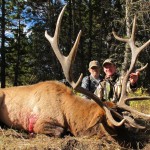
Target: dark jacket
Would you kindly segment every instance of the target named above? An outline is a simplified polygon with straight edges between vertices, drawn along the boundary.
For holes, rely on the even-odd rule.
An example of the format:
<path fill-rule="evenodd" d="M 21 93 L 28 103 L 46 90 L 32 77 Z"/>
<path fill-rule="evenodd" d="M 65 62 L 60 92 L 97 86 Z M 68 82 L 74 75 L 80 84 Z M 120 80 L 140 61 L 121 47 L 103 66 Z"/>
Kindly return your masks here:
<path fill-rule="evenodd" d="M 82 80 L 81 87 L 82 87 L 88 90 L 89 92 L 90 90 L 93 94 L 99 84 L 101 81 L 102 83 L 103 78 L 100 74 L 99 79 L 97 79 L 93 78 L 90 74 L 90 76 L 85 76 Z M 84 94 L 84 96 L 83 95 L 81 96 L 86 97 L 87 98 Z"/>

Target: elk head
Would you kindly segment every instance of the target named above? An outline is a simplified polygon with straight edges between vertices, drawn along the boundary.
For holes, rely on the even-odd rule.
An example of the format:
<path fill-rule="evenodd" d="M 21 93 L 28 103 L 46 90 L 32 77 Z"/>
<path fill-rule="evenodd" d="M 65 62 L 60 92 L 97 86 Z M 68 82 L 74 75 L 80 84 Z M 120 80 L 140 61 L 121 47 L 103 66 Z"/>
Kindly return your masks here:
<path fill-rule="evenodd" d="M 118 108 L 125 110 L 131 113 L 135 113 L 141 116 L 147 118 L 145 119 L 150 119 L 150 115 L 147 115 L 139 112 L 130 108 L 129 106 L 125 105 L 125 102 L 128 100 L 132 100 L 137 99 L 135 100 L 144 99 L 150 99 L 150 97 L 138 98 L 126 98 L 126 93 L 125 95 L 127 81 L 130 73 L 131 72 L 136 60 L 138 55 L 140 51 L 146 47 L 150 42 L 145 43 L 144 45 L 139 48 L 136 48 L 135 44 L 134 46 L 134 34 L 135 22 L 134 25 L 131 39 L 127 39 L 123 40 L 124 39 L 120 38 L 114 33 L 114 36 L 118 39 L 122 41 L 128 42 L 131 48 L 132 52 L 137 50 L 139 52 L 134 52 L 137 53 L 132 55 L 133 57 L 131 63 L 131 65 L 129 71 L 128 70 L 125 76 L 124 75 L 123 84 L 121 98 L 120 97 L 119 103 L 116 104 L 116 107 L 115 109 L 111 108 L 109 108 L 106 104 L 101 101 L 102 100 L 92 93 L 81 87 L 80 84 L 83 75 L 81 74 L 77 82 L 74 81 L 71 70 L 72 69 L 72 65 L 75 59 L 76 54 L 79 43 L 79 42 L 81 35 L 81 31 L 80 31 L 74 44 L 68 56 L 64 56 L 58 46 L 59 44 L 59 39 L 58 41 L 60 29 L 62 17 L 64 13 L 66 6 L 65 4 L 58 18 L 55 31 L 54 36 L 52 37 L 48 35 L 47 31 L 45 31 L 45 36 L 50 43 L 54 52 L 60 63 L 62 67 L 64 74 L 66 78 L 69 83 L 73 88 L 75 90 L 86 95 L 92 99 L 101 107 L 105 110 L 106 114 L 106 115 L 112 124 L 116 126 L 121 126 L 122 124 L 126 124 L 131 127 L 139 128 L 143 128 L 143 127 L 134 122 L 129 119 L 126 118 L 121 114 L 116 111 L 116 108 Z M 118 118 L 119 118 L 120 121 L 119 122 L 114 119 L 114 116 Z"/>

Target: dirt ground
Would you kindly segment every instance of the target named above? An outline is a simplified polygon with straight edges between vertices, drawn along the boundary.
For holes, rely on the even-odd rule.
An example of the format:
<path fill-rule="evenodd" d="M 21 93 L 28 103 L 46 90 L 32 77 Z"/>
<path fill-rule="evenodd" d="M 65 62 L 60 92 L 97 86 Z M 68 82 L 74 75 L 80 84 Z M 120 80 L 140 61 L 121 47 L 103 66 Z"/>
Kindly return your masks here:
<path fill-rule="evenodd" d="M 62 138 L 56 138 L 41 134 L 30 134 L 22 131 L 18 131 L 13 129 L 8 128 L 0 122 L 0 150 L 134 150 L 150 150 L 150 122 L 148 121 L 146 122 L 144 122 L 144 123 L 146 127 L 144 130 L 124 130 L 124 128 L 119 129 L 119 134 L 120 136 L 115 141 L 113 137 L 107 136 L 101 137 L 101 139 L 95 136 L 89 137 L 76 137 L 69 135 L 69 134 Z"/>
<path fill-rule="evenodd" d="M 135 148 L 133 148 L 131 143 L 129 142 L 122 141 L 119 145 L 118 142 L 105 137 L 101 138 L 103 139 L 99 139 L 96 137 L 80 137 L 66 136 L 63 138 L 55 138 L 44 135 L 29 135 L 28 133 L 20 132 L 17 131 L 12 129 L 4 129 L 0 128 L 0 150 L 118 150 L 135 149 Z M 143 135 L 149 134 L 145 141 L 145 137 L 141 136 L 139 137 L 142 138 L 138 140 L 134 143 L 136 144 L 136 149 L 148 150 L 150 150 L 150 134 L 145 132 Z M 131 139 L 128 141 L 132 141 L 132 137 Z"/>

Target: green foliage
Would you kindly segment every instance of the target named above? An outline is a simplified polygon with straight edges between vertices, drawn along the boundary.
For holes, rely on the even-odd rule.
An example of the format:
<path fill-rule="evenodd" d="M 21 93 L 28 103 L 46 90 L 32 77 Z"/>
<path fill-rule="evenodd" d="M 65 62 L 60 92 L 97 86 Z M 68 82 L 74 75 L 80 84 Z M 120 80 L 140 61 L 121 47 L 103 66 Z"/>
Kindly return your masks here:
<path fill-rule="evenodd" d="M 148 114 L 150 114 L 150 98 L 149 100 L 133 101 L 130 102 L 130 106 L 141 112 Z M 146 89 L 142 87 L 140 88 L 139 88 L 133 93 L 128 96 L 134 97 L 139 96 L 143 97 L 144 96 L 149 96 L 149 93 L 147 93 L 147 89 Z"/>

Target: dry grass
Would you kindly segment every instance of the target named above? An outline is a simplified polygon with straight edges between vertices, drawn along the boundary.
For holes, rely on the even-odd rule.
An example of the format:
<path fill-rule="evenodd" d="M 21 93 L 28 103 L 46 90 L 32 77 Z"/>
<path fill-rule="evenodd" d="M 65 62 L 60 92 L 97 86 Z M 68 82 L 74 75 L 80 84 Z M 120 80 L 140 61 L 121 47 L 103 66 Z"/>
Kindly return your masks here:
<path fill-rule="evenodd" d="M 146 122 L 147 127 L 146 130 L 142 131 L 135 134 L 131 134 L 128 140 L 129 141 L 126 141 L 122 140 L 119 145 L 118 142 L 111 139 L 112 138 L 106 137 L 108 138 L 104 137 L 101 139 L 96 138 L 98 137 L 90 137 L 92 138 L 86 137 L 77 137 L 67 136 L 63 138 L 58 138 L 50 137 L 45 135 L 39 134 L 32 136 L 27 133 L 19 131 L 17 131 L 13 129 L 0 128 L 0 150 L 123 150 L 128 149 L 128 150 L 132 149 L 132 145 L 130 142 L 134 140 L 137 147 L 137 149 L 148 150 L 149 150 L 150 146 L 150 122 Z M 122 148 L 125 147 L 127 148 Z"/>
<path fill-rule="evenodd" d="M 119 145 L 113 141 L 106 139 L 99 140 L 98 138 L 94 137 L 90 138 L 86 137 L 78 138 L 80 137 L 75 137 L 67 136 L 63 138 L 55 138 L 40 134 L 41 135 L 35 135 L 35 137 L 31 137 L 26 133 L 22 132 L 18 132 L 12 129 L 1 129 L 0 136 L 0 149 L 3 150 L 44 150 L 42 149 L 47 150 L 97 150 L 104 149 L 102 150 L 114 149 L 118 150 L 122 148 Z"/>

